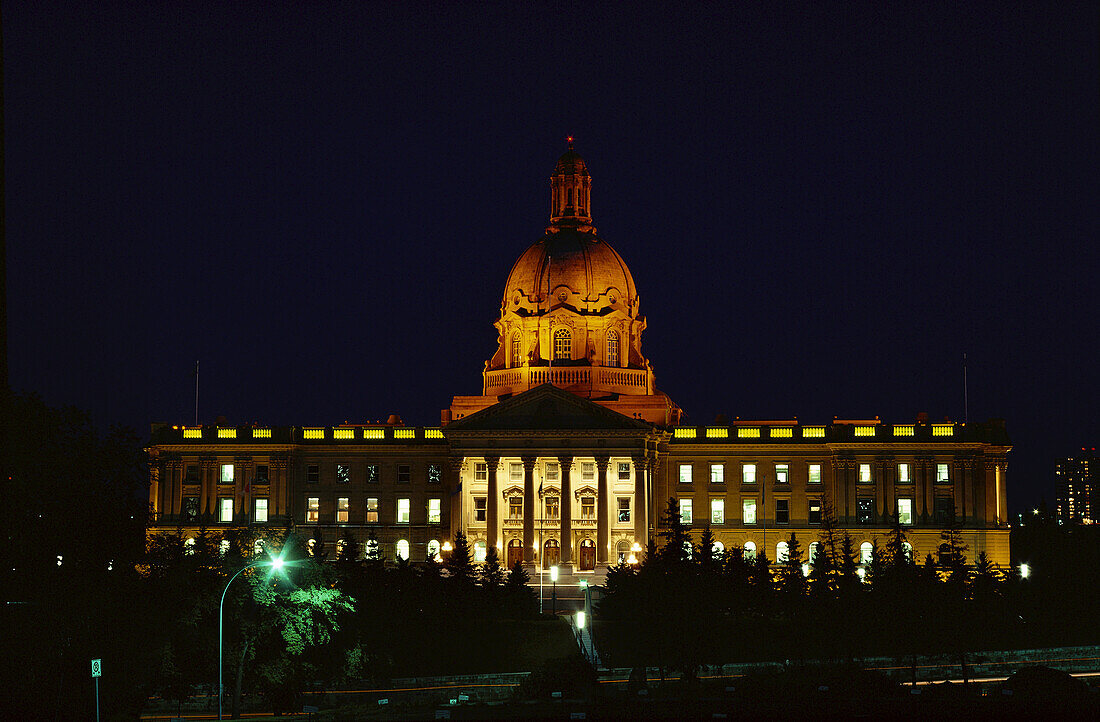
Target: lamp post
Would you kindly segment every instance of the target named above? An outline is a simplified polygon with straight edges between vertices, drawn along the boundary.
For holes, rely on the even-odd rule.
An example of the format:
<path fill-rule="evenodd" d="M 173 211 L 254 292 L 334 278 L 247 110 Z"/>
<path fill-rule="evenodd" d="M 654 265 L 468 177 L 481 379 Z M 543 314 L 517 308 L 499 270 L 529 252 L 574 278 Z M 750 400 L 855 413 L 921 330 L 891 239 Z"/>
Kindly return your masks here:
<path fill-rule="evenodd" d="M 218 720 L 223 720 L 223 699 L 224 695 L 223 674 L 223 639 L 224 601 L 229 588 L 234 580 L 243 572 L 248 569 L 260 567 L 270 567 L 277 571 L 284 567 L 284 561 L 280 556 L 268 561 L 254 562 L 238 570 L 230 579 L 223 591 L 219 607 L 218 669 L 219 676 L 218 691 Z"/>
<path fill-rule="evenodd" d="M 556 616 L 556 585 L 558 578 L 558 566 L 553 564 L 550 568 L 550 576 L 553 584 L 552 593 L 552 614 Z"/>

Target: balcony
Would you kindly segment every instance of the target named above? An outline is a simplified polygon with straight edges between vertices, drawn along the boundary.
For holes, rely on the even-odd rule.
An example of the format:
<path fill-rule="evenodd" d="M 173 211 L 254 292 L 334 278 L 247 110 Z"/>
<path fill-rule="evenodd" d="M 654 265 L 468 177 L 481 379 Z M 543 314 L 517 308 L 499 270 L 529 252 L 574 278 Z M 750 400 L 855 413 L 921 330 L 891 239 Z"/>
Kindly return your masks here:
<path fill-rule="evenodd" d="M 526 366 L 515 368 L 483 372 L 483 395 L 494 396 L 511 393 L 518 393 L 545 383 L 550 383 L 561 388 L 579 387 L 596 389 L 607 392 L 638 395 L 652 392 L 652 379 L 648 370 L 591 366 L 564 366 L 560 367 L 538 366 Z"/>
<path fill-rule="evenodd" d="M 523 518 L 522 517 L 518 518 L 507 518 L 503 520 L 503 528 L 522 528 L 523 524 Z"/>

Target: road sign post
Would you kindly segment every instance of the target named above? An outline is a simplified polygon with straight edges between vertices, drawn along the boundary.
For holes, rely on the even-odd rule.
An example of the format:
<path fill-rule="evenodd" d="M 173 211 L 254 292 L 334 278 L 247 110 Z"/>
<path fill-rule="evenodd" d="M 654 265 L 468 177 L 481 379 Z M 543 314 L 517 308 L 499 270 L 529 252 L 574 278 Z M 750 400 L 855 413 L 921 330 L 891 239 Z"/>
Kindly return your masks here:
<path fill-rule="evenodd" d="M 91 662 L 91 668 L 92 676 L 95 682 L 96 706 L 96 721 L 99 722 L 100 718 L 99 709 L 99 702 L 98 681 L 102 673 L 101 659 L 93 659 Z"/>

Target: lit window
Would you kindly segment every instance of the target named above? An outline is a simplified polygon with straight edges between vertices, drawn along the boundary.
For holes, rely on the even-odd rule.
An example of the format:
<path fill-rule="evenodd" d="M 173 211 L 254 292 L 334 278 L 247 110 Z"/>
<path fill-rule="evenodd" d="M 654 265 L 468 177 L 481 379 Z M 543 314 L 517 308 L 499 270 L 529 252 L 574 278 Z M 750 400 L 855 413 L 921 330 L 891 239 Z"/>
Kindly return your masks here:
<path fill-rule="evenodd" d="M 581 498 L 581 520 L 595 520 L 595 497 L 591 496 L 585 496 Z"/>
<path fill-rule="evenodd" d="M 871 437 L 875 436 L 875 426 L 854 426 L 854 437 Z"/>
<path fill-rule="evenodd" d="M 802 438 L 825 438 L 825 428 L 820 426 L 817 427 L 804 427 L 802 430 Z"/>
<path fill-rule="evenodd" d="M 711 500 L 711 523 L 720 525 L 724 523 L 724 499 L 716 498 Z"/>
<path fill-rule="evenodd" d="M 220 475 L 219 482 L 225 484 L 232 484 L 234 481 L 234 464 L 220 464 Z"/>
<path fill-rule="evenodd" d="M 325 428 L 303 428 L 303 439 L 324 439 L 325 433 Z"/>
<path fill-rule="evenodd" d="M 234 503 L 232 498 L 219 498 L 219 514 L 218 521 L 221 523 L 228 523 L 233 521 L 233 513 Z"/>
<path fill-rule="evenodd" d="M 445 438 L 440 428 L 425 428 L 425 439 L 441 439 Z"/>
<path fill-rule="evenodd" d="M 264 553 L 265 547 L 265 543 L 263 539 L 257 539 L 254 543 L 253 554 L 257 557 Z"/>
<path fill-rule="evenodd" d="M 183 428 L 183 438 L 202 438 L 202 428 Z"/>
<path fill-rule="evenodd" d="M 427 509 L 427 524 L 441 524 L 441 500 L 437 498 L 434 499 L 429 499 Z"/>
<path fill-rule="evenodd" d="M 787 541 L 779 541 L 776 546 L 776 563 L 782 564 L 787 562 L 789 559 L 789 547 Z"/>
<path fill-rule="evenodd" d="M 679 502 L 680 520 L 683 525 L 692 525 L 692 499 L 681 499 Z"/>
<path fill-rule="evenodd" d="M 707 438 L 728 438 L 729 434 L 729 430 L 727 428 L 717 427 L 708 427 L 705 433 Z"/>
<path fill-rule="evenodd" d="M 818 542 L 815 541 L 810 543 L 808 547 L 808 560 L 810 564 L 815 564 L 821 551 L 822 545 Z"/>
<path fill-rule="evenodd" d="M 560 511 L 559 497 L 555 496 L 548 496 L 544 498 L 545 514 L 545 518 L 551 520 L 555 520 L 559 519 Z"/>
<path fill-rule="evenodd" d="M 475 463 L 475 481 L 487 481 L 488 477 L 487 463 Z"/>
<path fill-rule="evenodd" d="M 219 544 L 219 554 L 223 556 L 230 550 L 231 544 L 228 539 L 222 539 Z"/>
<path fill-rule="evenodd" d="M 397 499 L 396 523 L 402 524 L 406 524 L 410 523 L 410 499 L 406 498 Z"/>
<path fill-rule="evenodd" d="M 351 428 L 337 428 L 333 430 L 333 438 L 345 440 L 355 438 L 355 429 Z"/>
<path fill-rule="evenodd" d="M 742 464 L 742 483 L 751 484 L 756 482 L 756 464 Z"/>
<path fill-rule="evenodd" d="M 681 484 L 692 484 L 692 465 L 688 464 L 679 464 L 679 480 Z"/>
<path fill-rule="evenodd" d="M 908 561 L 913 562 L 913 546 L 908 542 L 903 542 L 902 546 L 902 550 L 905 557 Z"/>
<path fill-rule="evenodd" d="M 554 360 L 566 360 L 571 359 L 572 354 L 571 343 L 571 334 L 569 330 L 565 328 L 558 328 L 554 334 Z"/>
<path fill-rule="evenodd" d="M 480 563 L 485 561 L 487 552 L 486 543 L 483 541 L 477 541 L 474 545 L 474 561 Z"/>
<path fill-rule="evenodd" d="M 377 539 L 370 539 L 364 543 L 364 549 L 365 557 L 369 560 L 376 560 L 380 558 L 380 546 Z"/>
<path fill-rule="evenodd" d="M 895 425 L 893 430 L 894 436 L 905 437 L 912 437 L 915 433 L 915 429 L 913 425 Z"/>
<path fill-rule="evenodd" d="M 582 462 L 582 481 L 593 481 L 595 478 L 595 462 Z"/>
<path fill-rule="evenodd" d="M 696 438 L 697 432 L 695 428 L 688 428 L 680 427 L 675 429 L 674 430 L 674 438 Z"/>
<path fill-rule="evenodd" d="M 712 544 L 712 553 L 714 557 L 720 557 L 724 552 L 724 546 L 721 541 L 715 540 Z"/>
<path fill-rule="evenodd" d="M 724 483 L 724 465 L 719 463 L 710 464 L 710 482 L 713 484 L 720 484 Z"/>
<path fill-rule="evenodd" d="M 862 463 L 858 465 L 859 477 L 859 483 L 872 483 L 872 468 L 870 463 Z"/>
<path fill-rule="evenodd" d="M 937 463 L 936 468 L 936 483 L 950 483 L 949 467 L 948 463 Z"/>
<path fill-rule="evenodd" d="M 405 429 L 399 428 L 394 430 L 394 439 L 411 439 L 415 438 L 415 429 Z"/>
<path fill-rule="evenodd" d="M 754 542 L 750 541 L 746 541 L 743 547 L 743 552 L 745 559 L 750 560 L 754 560 L 756 555 L 756 546 Z"/>
<path fill-rule="evenodd" d="M 363 429 L 363 439 L 368 440 L 376 440 L 385 438 L 385 429 L 379 428 L 370 428 L 366 429 Z"/>
<path fill-rule="evenodd" d="M 934 437 L 945 436 L 953 436 L 954 427 L 952 424 L 934 425 L 932 426 L 932 434 Z"/>
<path fill-rule="evenodd" d="M 511 367 L 520 367 L 522 360 L 521 333 L 517 330 L 512 337 L 511 346 Z"/>
<path fill-rule="evenodd" d="M 545 477 L 547 481 L 556 482 L 559 480 L 559 472 L 560 468 L 558 463 L 554 462 L 548 462 L 545 466 Z"/>
<path fill-rule="evenodd" d="M 253 521 L 257 523 L 267 523 L 268 519 L 268 498 L 256 498 L 254 501 Z"/>
<path fill-rule="evenodd" d="M 183 497 L 183 516 L 185 521 L 192 522 L 197 521 L 200 507 L 199 497 L 195 496 Z"/>
<path fill-rule="evenodd" d="M 777 464 L 775 467 L 775 483 L 780 484 L 785 484 L 789 483 L 789 464 Z"/>
<path fill-rule="evenodd" d="M 311 464 L 306 466 L 306 481 L 309 483 L 315 483 L 319 482 L 319 465 Z"/>
<path fill-rule="evenodd" d="M 349 520 L 349 498 L 345 497 L 337 498 L 336 521 L 339 523 L 347 523 Z"/>
<path fill-rule="evenodd" d="M 427 479 L 428 483 L 436 484 L 441 483 L 442 473 L 442 467 L 437 464 L 429 464 L 427 468 Z"/>
<path fill-rule="evenodd" d="M 366 505 L 366 523 L 378 523 L 379 519 L 379 498 L 368 498 Z"/>
<path fill-rule="evenodd" d="M 822 509 L 821 502 L 816 500 L 810 500 L 808 508 L 808 523 L 813 524 L 820 524 L 822 519 Z"/>
<path fill-rule="evenodd" d="M 808 483 L 813 484 L 821 484 L 821 464 L 809 464 L 808 469 Z"/>
<path fill-rule="evenodd" d="M 872 562 L 873 552 L 873 544 L 870 542 L 863 542 L 860 546 L 860 564 L 869 564 Z"/>
<path fill-rule="evenodd" d="M 410 465 L 404 464 L 400 464 L 397 468 L 397 483 L 409 483 L 411 480 L 411 469 Z"/>
<path fill-rule="evenodd" d="M 897 498 L 897 506 L 899 518 L 899 523 L 902 525 L 912 525 L 912 498 Z"/>
<path fill-rule="evenodd" d="M 900 463 L 898 466 L 898 483 L 911 483 L 910 464 L 906 463 Z"/>
<path fill-rule="evenodd" d="M 408 560 L 410 555 L 410 546 L 408 541 L 400 538 L 395 545 L 395 558 L 398 560 Z"/>
<path fill-rule="evenodd" d="M 606 366 L 615 367 L 619 367 L 619 338 L 618 333 L 614 330 L 609 330 L 607 337 L 607 355 Z"/>
<path fill-rule="evenodd" d="M 858 505 L 858 522 L 861 524 L 869 524 L 873 523 L 874 511 L 874 503 L 872 498 L 859 498 L 857 503 Z"/>
<path fill-rule="evenodd" d="M 511 482 L 516 483 L 523 483 L 523 468 L 522 464 L 516 463 L 509 464 L 509 477 Z"/>
<path fill-rule="evenodd" d="M 486 504 L 487 502 L 486 497 L 474 497 L 474 521 L 484 523 L 486 520 Z"/>
<path fill-rule="evenodd" d="M 319 497 L 307 497 L 306 520 L 307 523 L 317 523 L 319 520 Z"/>
<path fill-rule="evenodd" d="M 625 480 L 630 480 L 631 476 L 630 468 L 630 464 L 627 462 L 618 462 L 618 478 L 620 481 Z"/>
<path fill-rule="evenodd" d="M 760 428 L 756 427 L 743 427 L 738 429 L 738 438 L 760 438 Z"/>
<path fill-rule="evenodd" d="M 523 518 L 523 508 L 522 497 L 517 496 L 509 497 L 509 519 L 517 520 Z"/>
<path fill-rule="evenodd" d="M 790 427 L 774 427 L 769 430 L 769 436 L 772 438 L 793 438 L 793 429 Z"/>
<path fill-rule="evenodd" d="M 440 541 L 433 539 L 428 542 L 427 547 L 427 556 L 439 562 L 441 558 L 440 552 L 441 548 Z"/>
<path fill-rule="evenodd" d="M 379 480 L 378 465 L 374 464 L 371 464 L 366 467 L 366 479 L 367 483 L 377 483 Z"/>
<path fill-rule="evenodd" d="M 345 464 L 336 464 L 336 483 L 350 483 L 350 467 Z"/>
<path fill-rule="evenodd" d="M 742 520 L 744 524 L 748 525 L 757 523 L 756 514 L 757 504 L 755 499 L 743 499 L 742 504 Z"/>
<path fill-rule="evenodd" d="M 631 500 L 627 497 L 618 497 L 618 521 L 623 523 L 630 522 L 631 516 L 630 504 Z"/>
<path fill-rule="evenodd" d="M 778 524 L 789 524 L 789 499 L 777 499 L 775 503 L 775 519 Z"/>

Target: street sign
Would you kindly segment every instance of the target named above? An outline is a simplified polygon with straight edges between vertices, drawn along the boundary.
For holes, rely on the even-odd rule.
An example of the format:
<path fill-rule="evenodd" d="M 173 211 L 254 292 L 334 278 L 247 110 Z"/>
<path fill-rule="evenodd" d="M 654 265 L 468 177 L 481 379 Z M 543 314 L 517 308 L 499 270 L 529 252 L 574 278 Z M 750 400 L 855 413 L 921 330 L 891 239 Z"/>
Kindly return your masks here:
<path fill-rule="evenodd" d="M 101 659 L 92 659 L 91 662 L 91 670 L 93 678 L 97 678 L 101 677 Z"/>

